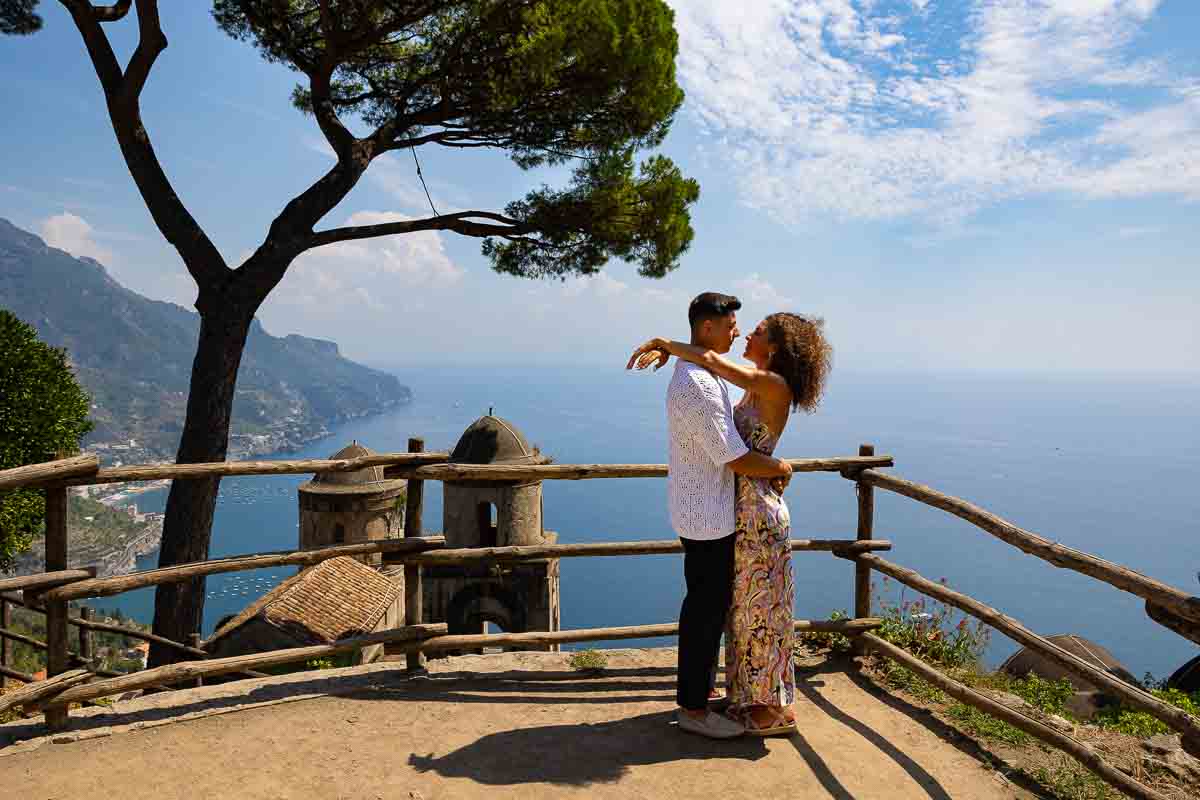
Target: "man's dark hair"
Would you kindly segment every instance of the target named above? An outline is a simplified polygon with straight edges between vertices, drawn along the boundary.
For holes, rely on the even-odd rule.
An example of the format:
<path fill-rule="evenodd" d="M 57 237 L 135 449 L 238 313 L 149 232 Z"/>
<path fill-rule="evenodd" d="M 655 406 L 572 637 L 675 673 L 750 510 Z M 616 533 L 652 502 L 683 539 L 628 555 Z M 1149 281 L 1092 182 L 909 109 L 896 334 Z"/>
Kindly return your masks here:
<path fill-rule="evenodd" d="M 740 309 L 742 304 L 736 296 L 712 292 L 705 292 L 695 297 L 690 303 L 688 311 L 689 325 L 693 327 L 707 320 L 719 318 Z"/>

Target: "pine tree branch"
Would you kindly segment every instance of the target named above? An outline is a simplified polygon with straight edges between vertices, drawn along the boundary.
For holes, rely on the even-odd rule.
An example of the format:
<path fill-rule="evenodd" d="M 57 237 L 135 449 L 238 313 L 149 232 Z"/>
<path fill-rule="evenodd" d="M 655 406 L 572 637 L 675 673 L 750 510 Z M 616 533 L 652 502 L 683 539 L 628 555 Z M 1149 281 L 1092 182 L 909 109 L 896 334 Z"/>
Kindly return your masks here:
<path fill-rule="evenodd" d="M 500 236 L 505 238 L 518 237 L 534 232 L 532 228 L 514 219 L 494 212 L 476 211 L 459 212 L 421 219 L 399 221 L 374 225 L 344 227 L 317 232 L 311 236 L 309 247 L 317 247 L 338 242 L 433 230 L 446 230 L 469 236 L 478 237 Z M 474 219 L 486 219 L 501 224 L 479 223 Z"/>

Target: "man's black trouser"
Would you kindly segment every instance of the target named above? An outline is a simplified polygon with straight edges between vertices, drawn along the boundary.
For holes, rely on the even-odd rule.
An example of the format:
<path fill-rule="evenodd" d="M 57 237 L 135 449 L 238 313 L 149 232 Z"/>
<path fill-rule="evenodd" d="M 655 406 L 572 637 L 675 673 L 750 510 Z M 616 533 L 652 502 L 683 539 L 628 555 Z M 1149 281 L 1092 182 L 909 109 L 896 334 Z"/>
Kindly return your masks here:
<path fill-rule="evenodd" d="M 720 644 L 732 598 L 735 535 L 731 534 L 718 540 L 681 539 L 684 547 L 684 569 L 686 589 L 679 620 L 677 704 L 686 709 L 697 710 L 706 708 Z"/>

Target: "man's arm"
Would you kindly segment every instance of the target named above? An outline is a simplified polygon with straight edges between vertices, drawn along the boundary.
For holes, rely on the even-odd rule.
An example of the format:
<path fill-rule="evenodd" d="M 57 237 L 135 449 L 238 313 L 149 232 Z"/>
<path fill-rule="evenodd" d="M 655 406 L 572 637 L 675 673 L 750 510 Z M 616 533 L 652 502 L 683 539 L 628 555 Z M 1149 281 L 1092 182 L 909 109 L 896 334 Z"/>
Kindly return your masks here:
<path fill-rule="evenodd" d="M 700 372 L 683 390 L 678 411 L 684 419 L 685 426 L 698 441 L 705 452 L 715 463 L 729 466 L 735 473 L 749 477 L 777 479 L 776 489 L 781 492 L 790 480 L 792 469 L 787 462 L 749 449 L 741 439 L 729 414 L 720 388 L 715 379 Z"/>

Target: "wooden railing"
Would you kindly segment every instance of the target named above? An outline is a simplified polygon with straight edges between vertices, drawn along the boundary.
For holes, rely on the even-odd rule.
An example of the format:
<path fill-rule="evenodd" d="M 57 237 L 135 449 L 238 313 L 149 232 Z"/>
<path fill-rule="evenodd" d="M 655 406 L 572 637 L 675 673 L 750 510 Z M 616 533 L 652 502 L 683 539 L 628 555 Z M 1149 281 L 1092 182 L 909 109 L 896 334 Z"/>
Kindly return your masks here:
<path fill-rule="evenodd" d="M 45 709 L 47 725 L 53 729 L 67 725 L 67 705 L 146 686 L 160 686 L 310 659 L 384 643 L 408 654 L 408 667 L 420 668 L 424 653 L 496 646 L 543 646 L 566 643 L 677 635 L 676 623 L 549 632 L 449 635 L 445 624 L 424 623 L 420 586 L 422 565 L 512 562 L 548 558 L 642 555 L 682 552 L 677 540 L 564 544 L 448 550 L 442 537 L 422 535 L 423 481 L 569 480 L 666 476 L 666 465 L 610 464 L 516 466 L 451 464 L 446 453 L 425 453 L 421 439 L 411 439 L 408 453 L 379 454 L 353 459 L 150 465 L 101 469 L 93 457 L 79 457 L 0 472 L 0 490 L 20 486 L 44 489 L 47 500 L 46 574 L 0 580 L 0 592 L 21 589 L 27 605 L 41 604 L 47 616 L 47 652 L 51 679 L 0 698 L 0 710 L 24 703 Z M 65 514 L 66 487 L 123 481 L 344 471 L 382 465 L 388 478 L 408 478 L 405 538 L 296 551 L 242 555 L 101 579 L 86 570 L 67 570 Z M 71 669 L 66 643 L 66 626 L 81 622 L 66 615 L 67 602 L 186 580 L 206 575 L 284 565 L 308 566 L 336 556 L 385 553 L 389 563 L 405 565 L 405 618 L 402 627 L 326 644 L 218 659 L 205 657 L 111 678 Z M 857 653 L 874 652 L 904 664 L 957 699 L 1007 721 L 1072 756 L 1114 786 L 1133 797 L 1162 800 L 1162 795 L 1104 762 L 1094 750 L 1032 718 L 1001 705 L 941 673 L 872 633 L 881 621 L 871 617 L 871 571 L 877 571 L 971 615 L 1180 732 L 1185 750 L 1200 756 L 1200 720 L 1060 648 L 999 611 L 876 555 L 892 548 L 892 542 L 874 538 L 874 489 L 889 490 L 961 517 L 1015 547 L 1057 566 L 1085 574 L 1138 596 L 1187 631 L 1200 630 L 1200 599 L 1131 569 L 1045 539 L 966 501 L 878 470 L 892 465 L 892 459 L 865 444 L 857 457 L 788 460 L 796 472 L 831 471 L 857 483 L 858 521 L 855 539 L 797 539 L 792 542 L 793 551 L 826 551 L 855 563 L 855 614 L 851 620 L 795 621 L 796 629 L 840 632 L 852 638 Z M 172 641 L 168 645 L 195 657 L 205 652 Z M 0 642 L 9 632 L 0 627 Z"/>

